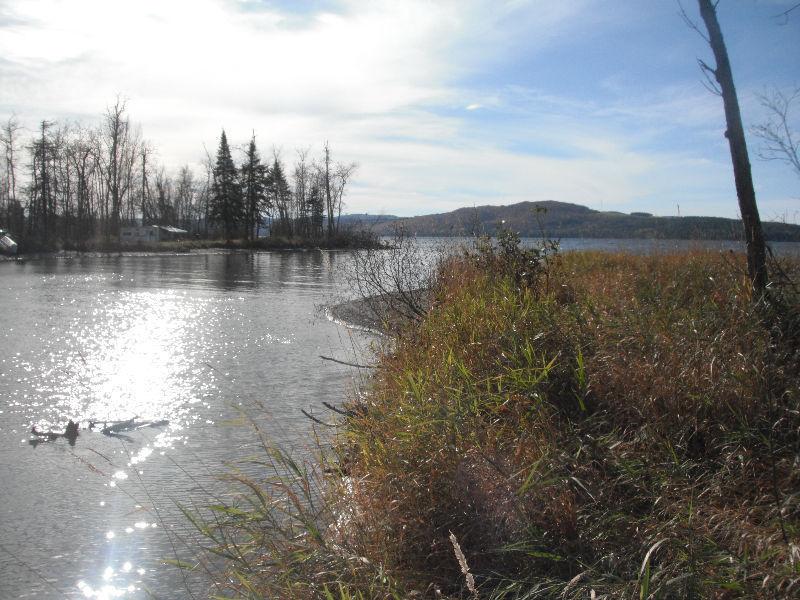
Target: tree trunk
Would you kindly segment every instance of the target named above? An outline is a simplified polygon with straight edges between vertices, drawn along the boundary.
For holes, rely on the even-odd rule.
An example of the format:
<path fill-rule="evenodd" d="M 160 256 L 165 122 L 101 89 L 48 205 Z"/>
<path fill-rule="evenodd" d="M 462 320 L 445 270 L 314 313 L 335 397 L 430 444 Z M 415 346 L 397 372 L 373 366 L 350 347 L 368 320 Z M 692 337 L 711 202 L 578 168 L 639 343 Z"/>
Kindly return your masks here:
<path fill-rule="evenodd" d="M 698 0 L 701 15 L 709 35 L 708 40 L 716 60 L 716 69 L 711 70 L 719 86 L 724 105 L 727 129 L 725 135 L 729 143 L 739 206 L 744 227 L 747 251 L 748 271 L 755 299 L 761 299 L 767 287 L 766 250 L 762 227 L 756 202 L 749 159 L 739 105 L 727 51 L 716 15 L 716 3 L 709 0 Z"/>
<path fill-rule="evenodd" d="M 327 236 L 329 240 L 332 236 L 333 232 L 333 223 L 334 211 L 331 194 L 330 169 L 330 153 L 327 140 L 324 147 L 325 155 L 325 192 L 327 215 Z"/>

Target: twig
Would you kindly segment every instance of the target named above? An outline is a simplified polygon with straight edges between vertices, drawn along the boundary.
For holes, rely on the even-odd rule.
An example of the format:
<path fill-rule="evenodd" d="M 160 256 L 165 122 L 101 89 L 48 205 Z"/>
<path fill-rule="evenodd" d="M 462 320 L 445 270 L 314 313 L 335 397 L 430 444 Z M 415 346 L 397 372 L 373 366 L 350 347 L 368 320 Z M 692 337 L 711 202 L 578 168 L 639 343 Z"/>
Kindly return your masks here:
<path fill-rule="evenodd" d="M 800 8 L 800 3 L 797 3 L 788 9 L 774 16 L 773 18 L 778 19 L 782 19 L 782 22 L 778 23 L 781 25 L 786 25 L 788 22 L 790 13 L 799 8 Z"/>
<path fill-rule="evenodd" d="M 303 409 L 300 409 L 303 414 L 308 418 L 314 422 L 323 426 L 331 428 L 335 428 L 337 426 L 332 424 L 326 423 L 315 417 Z"/>
<path fill-rule="evenodd" d="M 318 355 L 321 359 L 333 362 L 340 364 L 357 368 L 369 369 L 374 368 L 374 365 L 363 365 L 349 362 L 340 360 L 322 355 Z"/>
<path fill-rule="evenodd" d="M 321 401 L 323 405 L 330 410 L 336 413 L 346 417 L 353 417 L 356 413 L 353 411 L 346 411 L 338 408 L 325 401 Z"/>

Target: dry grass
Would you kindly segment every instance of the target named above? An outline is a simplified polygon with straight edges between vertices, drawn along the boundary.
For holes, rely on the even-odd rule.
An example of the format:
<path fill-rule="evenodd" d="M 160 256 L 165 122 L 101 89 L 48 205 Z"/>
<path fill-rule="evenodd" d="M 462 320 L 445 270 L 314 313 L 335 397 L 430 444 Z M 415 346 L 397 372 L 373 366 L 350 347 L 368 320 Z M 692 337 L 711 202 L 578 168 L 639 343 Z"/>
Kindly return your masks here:
<path fill-rule="evenodd" d="M 797 466 L 800 443 L 800 369 L 792 316 L 798 304 L 786 287 L 779 311 L 752 303 L 740 257 L 699 252 L 664 257 L 579 253 L 558 257 L 519 255 L 485 248 L 481 255 L 454 259 L 442 268 L 431 313 L 383 354 L 367 395 L 353 402 L 323 477 L 297 471 L 293 480 L 301 488 L 310 477 L 320 484 L 317 512 L 283 496 L 289 520 L 303 525 L 280 541 L 251 545 L 260 567 L 245 578 L 257 597 L 348 598 L 450 597 L 515 598 L 770 598 L 800 595 L 800 471 Z M 281 528 L 251 519 L 268 538 Z M 478 589 L 467 588 L 465 564 Z"/>

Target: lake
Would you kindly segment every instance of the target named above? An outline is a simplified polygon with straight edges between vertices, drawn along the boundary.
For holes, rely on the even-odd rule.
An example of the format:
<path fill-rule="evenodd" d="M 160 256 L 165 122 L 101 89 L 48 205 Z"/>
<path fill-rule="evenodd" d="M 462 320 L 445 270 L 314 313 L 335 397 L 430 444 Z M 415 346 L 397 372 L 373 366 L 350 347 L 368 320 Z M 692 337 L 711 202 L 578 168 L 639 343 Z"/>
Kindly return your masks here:
<path fill-rule="evenodd" d="M 177 507 L 210 504 L 208 492 L 227 493 L 216 476 L 232 468 L 232 464 L 258 451 L 258 439 L 248 421 L 254 420 L 275 443 L 301 454 L 309 451 L 312 424 L 299 409 L 327 418 L 321 400 L 340 404 L 352 386 L 353 369 L 318 358 L 323 355 L 349 360 L 365 346 L 368 338 L 330 322 L 319 308 L 338 298 L 337 262 L 347 261 L 347 253 L 313 252 L 52 258 L 0 264 L 0 440 L 0 598 L 105 598 L 188 598 L 182 573 L 161 560 L 191 556 L 191 528 Z M 80 423 L 80 433 L 73 447 L 65 438 L 31 445 L 30 428 L 62 430 L 70 418 Z M 104 435 L 100 430 L 105 424 L 134 418 L 145 427 Z M 192 581 L 196 593 L 202 598 L 205 581 Z"/>
<path fill-rule="evenodd" d="M 302 457 L 313 450 L 312 423 L 300 409 L 330 418 L 320 401 L 340 404 L 358 382 L 352 369 L 320 358 L 320 354 L 347 360 L 363 356 L 372 338 L 329 321 L 321 308 L 349 295 L 341 275 L 352 259 L 348 252 L 286 252 L 56 257 L 0 263 L 0 519 L 0 598 L 163 598 L 204 597 L 208 585 L 201 577 L 189 579 L 162 560 L 190 558 L 196 549 L 192 529 L 179 508 L 209 505 L 212 495 L 230 493 L 217 476 L 235 467 L 245 458 L 260 451 L 255 424 L 274 442 Z M 742 249 L 736 243 L 629 240 L 561 240 L 563 250 L 593 249 L 668 252 L 689 248 Z M 63 430 L 70 418 L 81 426 L 77 440 L 35 438 L 29 431 Z M 778 254 L 800 256 L 800 244 L 775 244 Z M 136 427 L 103 434 L 101 429 L 132 418 Z M 458 240 L 421 240 L 432 247 Z"/>

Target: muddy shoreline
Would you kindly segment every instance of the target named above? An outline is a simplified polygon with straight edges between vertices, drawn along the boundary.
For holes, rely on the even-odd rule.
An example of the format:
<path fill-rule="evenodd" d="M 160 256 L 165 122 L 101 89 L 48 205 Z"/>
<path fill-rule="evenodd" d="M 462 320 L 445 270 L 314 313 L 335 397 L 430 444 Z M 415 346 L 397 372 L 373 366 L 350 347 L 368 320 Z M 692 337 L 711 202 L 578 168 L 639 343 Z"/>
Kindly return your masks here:
<path fill-rule="evenodd" d="M 329 318 L 346 326 L 366 330 L 381 335 L 390 335 L 406 326 L 414 319 L 410 315 L 410 310 L 401 303 L 397 294 L 381 294 L 365 298 L 359 298 L 331 306 L 327 310 Z M 427 303 L 427 298 L 422 302 Z"/>

